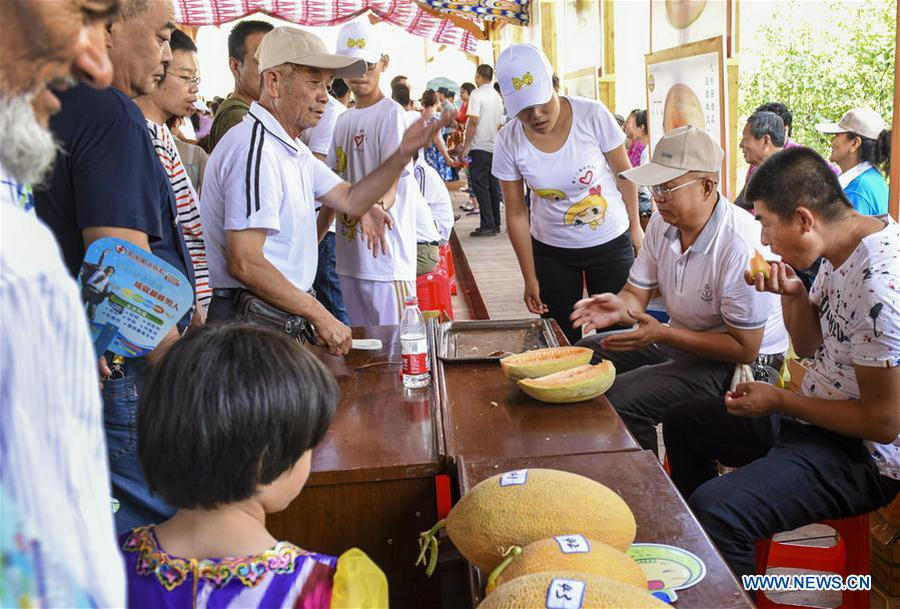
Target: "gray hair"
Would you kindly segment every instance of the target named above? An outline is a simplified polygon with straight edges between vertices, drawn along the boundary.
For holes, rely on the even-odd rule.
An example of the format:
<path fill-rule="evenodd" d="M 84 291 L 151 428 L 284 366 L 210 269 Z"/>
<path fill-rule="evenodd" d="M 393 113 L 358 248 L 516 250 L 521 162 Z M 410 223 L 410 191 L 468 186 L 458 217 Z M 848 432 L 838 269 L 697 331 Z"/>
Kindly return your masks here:
<path fill-rule="evenodd" d="M 150 8 L 152 0 L 124 0 L 121 12 L 120 14 L 123 20 L 129 20 L 138 17 L 144 13 Z"/>
<path fill-rule="evenodd" d="M 41 125 L 35 116 L 32 104 L 34 93 L 28 93 L 11 98 L 0 95 L 0 133 L 4 134 L 0 142 L 0 164 L 12 177 L 15 181 L 25 184 L 40 184 L 49 172 L 57 155 L 57 146 L 53 136 L 49 129 Z"/>
<path fill-rule="evenodd" d="M 781 148 L 785 145 L 786 135 L 785 126 L 781 117 L 775 113 L 770 111 L 760 111 L 754 113 L 747 118 L 747 123 L 750 133 L 757 139 L 761 139 L 768 134 L 773 146 Z"/>

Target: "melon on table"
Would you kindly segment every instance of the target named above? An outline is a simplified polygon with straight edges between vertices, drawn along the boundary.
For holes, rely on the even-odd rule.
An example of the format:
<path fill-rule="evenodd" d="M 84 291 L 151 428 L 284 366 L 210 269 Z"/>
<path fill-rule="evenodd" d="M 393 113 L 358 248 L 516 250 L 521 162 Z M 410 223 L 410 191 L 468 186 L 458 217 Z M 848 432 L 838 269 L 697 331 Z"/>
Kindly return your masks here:
<path fill-rule="evenodd" d="M 488 595 L 497 587 L 509 581 L 528 574 L 549 571 L 570 571 L 606 577 L 636 586 L 642 589 L 647 589 L 647 580 L 644 572 L 637 562 L 624 552 L 606 544 L 579 534 L 570 534 L 539 540 L 526 545 L 504 567 L 505 560 L 489 577 L 485 591 Z"/>
<path fill-rule="evenodd" d="M 582 609 L 642 609 L 671 608 L 671 606 L 653 596 L 645 589 L 605 577 L 570 571 L 551 571 L 524 575 L 499 586 L 483 600 L 477 609 L 508 609 L 541 608 L 549 606 L 576 606 Z M 557 601 L 555 605 L 548 605 L 548 598 Z M 569 601 L 568 605 L 562 604 L 563 601 Z M 580 597 L 580 604 L 575 604 Z"/>
<path fill-rule="evenodd" d="M 507 356 L 500 360 L 501 370 L 506 377 L 515 381 L 526 378 L 535 378 L 576 367 L 590 362 L 594 354 L 593 350 L 589 348 L 573 346 L 565 346 L 540 349 Z"/>
<path fill-rule="evenodd" d="M 604 360 L 596 365 L 585 364 L 566 370 L 537 378 L 529 378 L 520 380 L 516 383 L 528 395 L 540 401 L 551 403 L 570 403 L 588 400 L 601 395 L 610 388 L 615 380 L 616 370 L 611 360 Z"/>
<path fill-rule="evenodd" d="M 534 468 L 497 474 L 480 482 L 458 501 L 448 515 L 445 522 L 448 535 L 462 555 L 485 574 L 491 573 L 503 559 L 504 552 L 513 545 L 523 547 L 535 541 L 576 531 L 588 538 L 600 541 L 624 552 L 633 542 L 636 532 L 635 519 L 627 504 L 611 489 L 587 477 L 559 470 Z M 436 531 L 445 524 L 443 520 L 429 531 L 420 534 L 420 561 L 424 561 L 428 551 L 432 552 L 430 564 L 436 565 Z"/>

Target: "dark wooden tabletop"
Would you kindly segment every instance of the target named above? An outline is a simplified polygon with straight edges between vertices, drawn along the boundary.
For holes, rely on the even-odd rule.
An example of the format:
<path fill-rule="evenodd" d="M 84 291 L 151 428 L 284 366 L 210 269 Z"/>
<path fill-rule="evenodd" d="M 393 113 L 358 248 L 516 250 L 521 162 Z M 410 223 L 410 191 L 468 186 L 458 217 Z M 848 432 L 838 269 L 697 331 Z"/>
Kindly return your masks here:
<path fill-rule="evenodd" d="M 436 386 L 415 390 L 405 390 L 400 376 L 401 360 L 398 326 L 353 328 L 353 338 L 376 338 L 382 341 L 382 349 L 378 351 L 352 350 L 346 357 L 336 357 L 314 348 L 318 356 L 336 376 L 341 392 L 341 399 L 329 430 L 321 443 L 314 449 L 311 474 L 308 485 L 316 485 L 423 477 L 439 473 L 440 426 L 436 419 L 439 415 Z"/>
<path fill-rule="evenodd" d="M 719 609 L 750 608 L 754 606 L 673 485 L 653 454 L 647 450 L 602 454 L 528 457 L 515 459 L 473 459 L 466 455 L 458 462 L 460 490 L 463 495 L 480 481 L 498 473 L 511 470 L 529 468 L 547 468 L 563 470 L 586 476 L 608 486 L 622 497 L 634 514 L 637 525 L 636 543 L 661 543 L 683 548 L 697 555 L 707 566 L 707 576 L 693 587 L 677 591 L 678 599 L 675 606 L 683 608 L 715 608 Z M 473 597 L 481 593 L 473 590 Z"/>
<path fill-rule="evenodd" d="M 471 459 L 493 457 L 521 457 L 640 450 L 606 398 L 602 396 L 589 401 L 573 404 L 546 404 L 527 396 L 514 383 L 503 376 L 498 363 L 457 363 L 438 361 L 437 372 L 442 398 L 441 402 L 445 448 L 450 459 L 454 461 L 459 454 Z M 567 344 L 557 325 L 553 324 L 561 344 Z"/>

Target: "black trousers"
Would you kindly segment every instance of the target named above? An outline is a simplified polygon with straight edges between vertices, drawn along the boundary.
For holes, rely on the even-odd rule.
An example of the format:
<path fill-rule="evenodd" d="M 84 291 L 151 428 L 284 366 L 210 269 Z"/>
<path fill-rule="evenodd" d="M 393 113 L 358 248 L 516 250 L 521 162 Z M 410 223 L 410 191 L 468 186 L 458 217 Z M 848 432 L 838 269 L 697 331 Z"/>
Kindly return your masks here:
<path fill-rule="evenodd" d="M 480 150 L 470 150 L 471 162 L 469 166 L 472 188 L 479 205 L 480 215 L 480 228 L 484 230 L 499 230 L 501 225 L 500 209 L 501 195 L 499 182 L 491 172 L 493 153 Z"/>
<path fill-rule="evenodd" d="M 681 402 L 668 410 L 663 421 L 663 430 L 672 478 L 702 525 L 738 577 L 755 573 L 754 545 L 757 540 L 823 520 L 849 517 L 870 512 L 887 504 L 900 492 L 900 481 L 880 475 L 876 465 L 862 441 L 776 415 L 760 418 L 735 417 L 727 412 L 722 398 Z M 740 469 L 722 476 L 716 476 L 715 461 Z"/>
<path fill-rule="evenodd" d="M 549 312 L 543 316 L 556 319 L 571 344 L 580 340 L 582 331 L 573 329 L 569 317 L 576 302 L 582 298 L 585 278 L 590 295 L 605 292 L 616 293 L 625 285 L 634 257 L 630 234 L 626 232 L 606 243 L 588 248 L 560 248 L 532 239 L 532 246 L 535 268 L 540 288 L 541 300 L 548 306 Z"/>

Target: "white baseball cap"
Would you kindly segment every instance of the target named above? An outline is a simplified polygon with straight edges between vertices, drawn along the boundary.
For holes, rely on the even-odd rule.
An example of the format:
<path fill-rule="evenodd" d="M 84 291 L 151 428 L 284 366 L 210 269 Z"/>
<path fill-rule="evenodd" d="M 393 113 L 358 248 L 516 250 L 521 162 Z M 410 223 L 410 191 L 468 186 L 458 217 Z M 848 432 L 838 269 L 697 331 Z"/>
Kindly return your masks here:
<path fill-rule="evenodd" d="M 346 78 L 359 76 L 366 73 L 366 65 L 357 59 L 328 53 L 327 49 L 321 39 L 310 32 L 295 27 L 284 26 L 271 29 L 261 40 L 255 55 L 259 65 L 259 72 L 287 63 L 330 70 L 334 78 Z"/>
<path fill-rule="evenodd" d="M 508 115 L 513 118 L 524 109 L 546 103 L 551 99 L 553 92 L 552 81 L 553 69 L 543 50 L 531 44 L 518 44 L 507 47 L 498 58 L 496 66 L 497 79 Z"/>
<path fill-rule="evenodd" d="M 692 125 L 688 125 L 674 129 L 667 133 L 659 140 L 654 148 L 651 162 L 622 172 L 619 175 L 640 186 L 653 186 L 667 182 L 692 171 L 713 173 L 721 171 L 721 165 L 724 155 L 724 151 L 708 132 Z"/>
<path fill-rule="evenodd" d="M 382 57 L 380 42 L 373 26 L 365 19 L 358 19 L 344 25 L 338 32 L 337 45 L 336 51 L 338 55 L 360 59 L 368 63 L 377 63 Z"/>
<path fill-rule="evenodd" d="M 847 111 L 838 123 L 820 123 L 815 126 L 816 130 L 822 133 L 831 134 L 850 132 L 855 133 L 867 138 L 877 140 L 882 132 L 885 128 L 884 122 L 880 114 L 868 108 L 858 108 Z"/>

